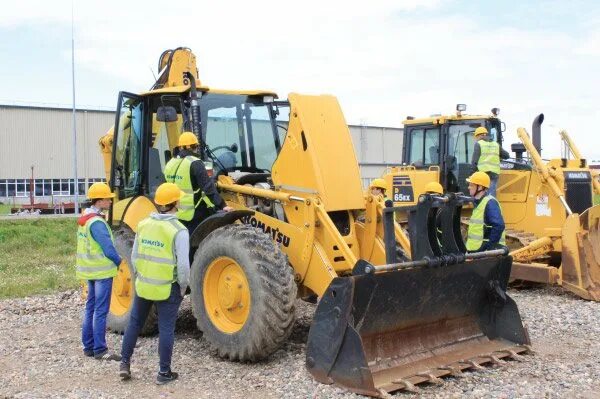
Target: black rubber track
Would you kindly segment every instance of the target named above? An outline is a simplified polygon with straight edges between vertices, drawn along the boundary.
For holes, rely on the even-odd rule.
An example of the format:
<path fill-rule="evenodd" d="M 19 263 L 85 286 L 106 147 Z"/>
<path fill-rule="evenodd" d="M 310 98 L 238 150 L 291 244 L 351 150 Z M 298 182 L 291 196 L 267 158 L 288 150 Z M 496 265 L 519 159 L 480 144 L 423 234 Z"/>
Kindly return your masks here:
<path fill-rule="evenodd" d="M 239 361 L 256 361 L 267 357 L 278 349 L 291 333 L 295 318 L 295 304 L 297 289 L 292 268 L 288 263 L 285 255 L 269 236 L 259 229 L 240 224 L 235 224 L 222 227 L 214 231 L 203 240 L 196 252 L 191 271 L 191 296 L 193 312 L 199 329 L 203 332 L 206 339 L 221 357 Z M 243 268 L 250 287 L 251 297 L 251 308 L 246 324 L 237 332 L 232 334 L 224 333 L 213 325 L 206 313 L 203 294 L 203 281 L 208 266 L 212 261 L 221 256 L 232 258 Z"/>

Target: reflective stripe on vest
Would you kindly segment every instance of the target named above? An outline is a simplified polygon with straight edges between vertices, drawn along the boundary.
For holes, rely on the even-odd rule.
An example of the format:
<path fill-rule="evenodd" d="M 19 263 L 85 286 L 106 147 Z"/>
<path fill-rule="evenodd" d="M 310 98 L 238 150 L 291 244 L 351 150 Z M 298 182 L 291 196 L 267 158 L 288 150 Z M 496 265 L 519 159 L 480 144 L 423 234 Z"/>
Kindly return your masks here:
<path fill-rule="evenodd" d="M 108 230 L 112 241 L 113 240 L 112 231 L 104 219 L 99 216 L 94 216 L 86 221 L 85 226 L 78 226 L 77 237 L 76 276 L 78 279 L 87 280 L 97 280 L 116 276 L 118 267 L 105 255 L 100 245 L 93 238 L 91 234 L 91 225 L 98 221 L 104 224 Z"/>
<path fill-rule="evenodd" d="M 176 269 L 175 240 L 177 233 L 186 228 L 177 219 L 161 220 L 150 217 L 145 219 L 138 224 L 137 241 L 137 251 L 135 255 L 135 267 L 137 274 L 135 285 L 137 295 L 148 300 L 165 300 L 170 296 L 172 283 L 176 281 L 175 273 Z"/>
<path fill-rule="evenodd" d="M 492 172 L 496 174 L 500 174 L 500 158 L 499 154 L 500 150 L 498 143 L 491 141 L 480 140 L 479 142 L 481 153 L 478 162 L 477 167 L 479 171 L 488 172 Z"/>
<path fill-rule="evenodd" d="M 194 211 L 200 204 L 203 200 L 209 208 L 214 206 L 211 200 L 203 193 L 197 203 L 194 203 L 194 195 L 198 193 L 200 189 L 194 191 L 191 180 L 191 166 L 194 161 L 200 161 L 199 157 L 187 156 L 184 158 L 172 158 L 166 165 L 164 171 L 166 181 L 174 183 L 185 193 L 180 202 L 177 214 L 177 218 L 181 220 L 188 221 L 193 220 Z"/>
<path fill-rule="evenodd" d="M 488 239 L 484 238 L 485 228 L 491 228 L 491 226 L 485 224 L 484 220 L 487 203 L 491 200 L 497 201 L 492 195 L 486 195 L 474 209 L 469 222 L 466 246 L 468 251 L 476 251 L 480 249 L 484 242 L 488 241 Z M 499 244 L 505 245 L 505 232 L 503 229 Z"/>

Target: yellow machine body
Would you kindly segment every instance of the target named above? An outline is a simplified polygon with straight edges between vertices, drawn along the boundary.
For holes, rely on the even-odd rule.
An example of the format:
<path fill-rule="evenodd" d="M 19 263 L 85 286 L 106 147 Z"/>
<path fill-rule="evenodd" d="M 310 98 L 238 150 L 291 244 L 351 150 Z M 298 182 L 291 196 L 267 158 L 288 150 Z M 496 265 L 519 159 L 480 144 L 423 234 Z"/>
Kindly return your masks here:
<path fill-rule="evenodd" d="M 593 205 L 593 192 L 600 192 L 600 184 L 594 171 L 590 169 L 566 131 L 561 131 L 560 136 L 574 159 L 552 159 L 546 162 L 542 159 L 525 129 L 519 128 L 518 136 L 529 158 L 518 162 L 502 162 L 496 197 L 500 203 L 514 260 L 511 279 L 561 285 L 568 290 L 585 299 L 600 300 L 600 275 L 598 251 L 584 251 L 585 247 L 594 248 L 593 242 L 597 232 L 598 221 L 594 219 L 598 212 Z M 403 196 L 394 198 L 395 205 L 415 205 L 427 182 L 436 181 L 443 183 L 448 189 L 448 181 L 443 181 L 443 159 L 438 159 L 436 165 L 411 165 L 388 168 L 382 177 L 391 184 L 393 192 L 403 192 Z M 473 121 L 487 127 L 500 124 L 495 116 L 485 115 L 452 115 L 404 120 L 405 129 L 416 126 L 420 128 L 439 128 L 443 134 L 448 132 L 448 126 Z M 474 141 L 465 139 L 465 150 L 471 149 Z M 497 129 L 495 139 L 501 142 L 501 129 Z M 470 209 L 465 207 L 463 217 L 469 218 Z M 400 213 L 399 220 L 404 221 L 405 217 Z M 469 175 L 463 172 L 461 179 Z M 471 162 L 468 156 L 464 161 Z M 590 230 L 581 226 L 590 226 Z M 405 155 L 404 160 L 409 161 Z"/>
<path fill-rule="evenodd" d="M 261 306 L 259 297 L 250 287 L 257 282 L 256 273 L 269 273 L 269 265 L 252 261 L 250 266 L 241 259 L 259 251 L 259 247 L 246 248 L 244 254 L 224 253 L 244 239 L 267 239 L 271 246 L 260 262 L 282 260 L 275 255 L 281 251 L 285 257 L 279 278 L 289 272 L 293 288 L 281 286 L 283 291 L 302 297 L 318 296 L 345 303 L 343 316 L 336 306 L 321 302 L 309 338 L 312 353 L 323 353 L 322 346 L 335 352 L 326 363 L 307 357 L 307 367 L 319 381 L 339 384 L 357 392 L 378 396 L 423 382 L 437 382 L 441 377 L 528 351 L 529 340 L 521 323 L 516 305 L 507 295 L 504 305 L 491 305 L 488 283 L 494 282 L 498 291 L 506 288 L 511 259 L 503 253 L 490 259 L 466 261 L 462 255 L 448 258 L 456 262 L 443 268 L 383 270 L 372 275 L 356 275 L 357 265 L 367 263 L 373 267 L 386 265 L 386 246 L 409 257 L 412 245 L 398 223 L 383 225 L 385 206 L 382 197 L 363 193 L 359 169 L 348 126 L 335 96 L 290 93 L 287 100 L 279 100 L 274 92 L 258 90 L 240 91 L 214 89 L 200 85 L 193 55 L 189 49 L 181 48 L 164 52 L 159 61 L 160 76 L 151 91 L 139 95 L 121 92 L 115 126 L 100 142 L 108 179 L 117 195 L 111 214 L 112 225 L 130 239 L 139 222 L 156 209 L 151 199 L 157 186 L 164 182 L 163 169 L 169 157 L 176 152 L 177 139 L 184 130 L 194 131 L 202 144 L 202 160 L 212 165 L 220 195 L 234 211 L 208 217 L 192 232 L 190 244 L 195 254 L 191 280 L 193 311 L 206 339 L 217 348 L 220 355 L 235 360 L 254 360 L 267 356 L 279 347 L 273 344 L 291 333 L 293 305 L 283 304 L 276 317 L 291 321 L 258 344 L 268 348 L 259 354 L 253 344 L 243 351 L 231 346 L 244 341 L 244 335 L 262 315 L 253 310 Z M 132 275 L 125 270 L 118 275 L 119 314 L 126 314 L 128 301 L 134 291 Z M 331 325 L 349 330 L 358 341 L 342 343 L 343 331 L 330 337 L 338 346 L 331 346 L 321 336 Z M 213 237 L 235 231 L 238 236 L 227 245 L 207 246 Z M 415 327 L 422 326 L 420 345 L 404 344 L 397 337 L 414 335 Z M 419 291 L 439 299 L 444 303 L 422 309 Z M 204 265 L 200 258 L 218 247 L 221 252 Z M 265 290 L 272 290 L 275 277 L 265 274 Z M 346 362 L 335 353 L 355 353 L 357 358 Z M 368 315 L 364 323 L 352 315 L 356 310 Z M 205 271 L 204 283 L 194 285 L 194 279 Z M 396 313 L 389 300 L 406 309 Z M 226 166 L 226 158 L 227 154 L 236 166 Z M 440 172 L 430 168 L 431 179 Z M 444 289 L 442 297 L 431 292 Z M 366 353 L 361 342 L 368 342 Z M 270 302 L 269 309 L 280 305 Z M 337 296 L 337 286 L 344 288 Z M 253 335 L 263 334 L 264 327 Z M 396 289 L 402 283 L 407 289 Z M 195 111 L 202 122 L 195 120 Z"/>

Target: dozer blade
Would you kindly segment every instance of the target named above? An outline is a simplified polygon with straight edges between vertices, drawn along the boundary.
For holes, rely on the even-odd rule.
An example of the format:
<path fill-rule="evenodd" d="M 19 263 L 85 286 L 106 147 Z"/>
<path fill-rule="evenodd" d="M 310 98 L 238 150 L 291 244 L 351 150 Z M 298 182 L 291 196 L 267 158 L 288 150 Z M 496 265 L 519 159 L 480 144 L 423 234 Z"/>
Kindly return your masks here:
<path fill-rule="evenodd" d="M 575 214 L 568 216 L 562 231 L 562 286 L 566 289 L 585 299 L 600 301 L 600 204 L 586 210 L 581 215 Z"/>
<path fill-rule="evenodd" d="M 520 359 L 519 353 L 528 352 L 529 339 L 514 301 L 505 294 L 512 260 L 509 255 L 435 267 L 430 266 L 402 268 L 387 272 L 365 273 L 348 277 L 338 277 L 333 280 L 318 305 L 308 337 L 306 365 L 311 374 L 320 382 L 329 384 L 333 383 L 358 393 L 375 396 L 401 389 L 414 390 L 416 384 L 424 382 L 439 383 L 442 376 L 460 374 L 463 369 L 476 369 L 487 363 L 500 363 L 502 358 Z M 377 269 L 361 259 L 355 267 L 355 273 L 362 261 L 362 270 Z"/>

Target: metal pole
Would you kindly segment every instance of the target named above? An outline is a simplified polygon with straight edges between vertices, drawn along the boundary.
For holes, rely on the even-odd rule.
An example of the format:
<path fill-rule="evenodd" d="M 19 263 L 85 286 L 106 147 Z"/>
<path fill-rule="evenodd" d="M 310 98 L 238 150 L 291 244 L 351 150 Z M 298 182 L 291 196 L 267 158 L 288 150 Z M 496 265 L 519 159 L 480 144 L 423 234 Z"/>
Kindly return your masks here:
<path fill-rule="evenodd" d="M 72 68 L 72 101 L 73 99 L 72 113 L 73 153 L 74 181 L 74 185 L 75 205 L 74 212 L 76 215 L 79 214 L 79 208 L 78 199 L 79 195 L 78 184 L 77 157 L 77 145 L 76 122 L 76 113 L 75 90 L 75 80 L 74 41 L 74 13 L 73 9 L 74 7 L 72 2 Z"/>

